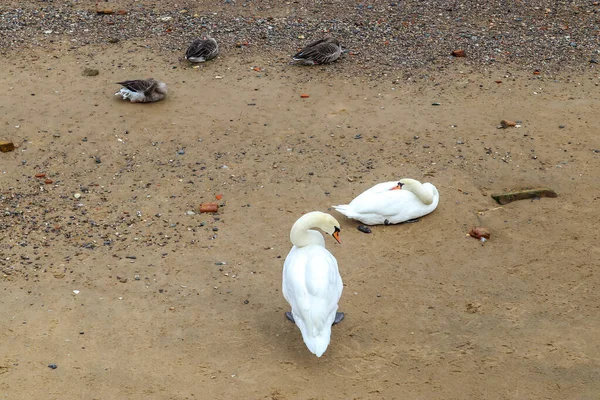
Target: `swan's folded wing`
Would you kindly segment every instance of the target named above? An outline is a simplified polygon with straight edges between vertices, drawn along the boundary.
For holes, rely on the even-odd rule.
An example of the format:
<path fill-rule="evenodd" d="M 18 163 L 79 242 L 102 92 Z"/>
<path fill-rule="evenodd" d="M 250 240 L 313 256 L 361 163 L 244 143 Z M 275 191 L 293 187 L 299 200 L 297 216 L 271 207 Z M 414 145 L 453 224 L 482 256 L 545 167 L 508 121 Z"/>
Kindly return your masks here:
<path fill-rule="evenodd" d="M 373 208 L 372 203 L 378 200 L 378 194 L 390 192 L 397 192 L 390 190 L 398 185 L 398 181 L 390 181 L 378 184 L 377 184 L 363 192 L 355 198 L 348 204 L 332 206 L 335 210 L 351 218 L 356 216 L 356 213 L 366 212 L 371 213 L 377 213 L 379 210 Z"/>
<path fill-rule="evenodd" d="M 316 297 L 325 297 L 332 289 L 332 285 L 334 285 L 339 278 L 338 266 L 335 257 L 326 249 L 322 247 L 314 247 L 307 261 L 308 261 L 305 270 L 305 275 L 304 279 L 306 283 L 306 287 L 309 294 Z"/>
<path fill-rule="evenodd" d="M 307 254 L 301 250 L 295 247 L 293 247 L 286 258 L 284 263 L 282 285 L 282 291 L 285 298 L 292 307 L 307 308 L 308 303 L 306 304 L 300 304 L 303 298 L 307 298 L 307 290 L 304 283 L 305 272 L 305 268 L 307 261 Z"/>
<path fill-rule="evenodd" d="M 392 191 L 392 189 L 398 185 L 398 181 L 388 181 L 390 182 L 385 182 L 377 184 L 363 192 L 355 198 L 352 202 L 356 201 L 356 200 L 364 197 L 387 192 Z"/>
<path fill-rule="evenodd" d="M 330 326 L 337 310 L 343 287 L 341 276 L 340 276 L 336 259 L 333 255 L 323 248 L 322 254 L 312 256 L 306 270 L 306 283 L 307 291 L 310 297 L 310 317 L 314 323 L 316 331 L 320 331 L 326 326 Z"/>
<path fill-rule="evenodd" d="M 353 200 L 350 205 L 352 211 L 356 213 L 367 214 L 372 213 L 384 216 L 390 216 L 395 215 L 401 211 L 405 202 L 417 197 L 412 192 L 399 190 L 390 191 L 375 193 L 365 196 L 360 196 Z"/>

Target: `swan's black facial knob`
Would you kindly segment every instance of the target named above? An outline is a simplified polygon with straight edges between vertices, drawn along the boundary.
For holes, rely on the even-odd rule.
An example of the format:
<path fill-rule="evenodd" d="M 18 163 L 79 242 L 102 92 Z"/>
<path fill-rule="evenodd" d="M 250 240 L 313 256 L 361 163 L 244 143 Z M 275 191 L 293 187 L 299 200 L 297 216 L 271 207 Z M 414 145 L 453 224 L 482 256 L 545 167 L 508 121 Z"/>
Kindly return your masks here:
<path fill-rule="evenodd" d="M 390 190 L 398 190 L 402 189 L 402 188 L 404 184 L 400 182 L 398 182 L 397 186 L 395 186 Z"/>

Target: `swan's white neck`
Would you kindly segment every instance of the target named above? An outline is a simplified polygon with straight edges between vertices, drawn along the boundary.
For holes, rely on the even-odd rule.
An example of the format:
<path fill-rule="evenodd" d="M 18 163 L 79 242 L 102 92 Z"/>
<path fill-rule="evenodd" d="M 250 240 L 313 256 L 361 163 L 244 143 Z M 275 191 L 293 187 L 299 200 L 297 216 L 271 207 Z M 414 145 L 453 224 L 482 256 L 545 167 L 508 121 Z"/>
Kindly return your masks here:
<path fill-rule="evenodd" d="M 322 234 L 314 230 L 310 230 L 310 228 L 319 227 L 319 229 L 322 221 L 320 213 L 308 213 L 299 218 L 294 224 L 290 232 L 290 239 L 293 245 L 297 247 L 302 247 L 312 245 L 324 245 L 324 240 Z"/>
<path fill-rule="evenodd" d="M 428 190 L 424 185 L 418 182 L 414 182 L 416 183 L 411 184 L 408 189 L 416 195 L 424 204 L 428 205 L 432 204 L 434 198 L 434 194 L 432 190 Z"/>

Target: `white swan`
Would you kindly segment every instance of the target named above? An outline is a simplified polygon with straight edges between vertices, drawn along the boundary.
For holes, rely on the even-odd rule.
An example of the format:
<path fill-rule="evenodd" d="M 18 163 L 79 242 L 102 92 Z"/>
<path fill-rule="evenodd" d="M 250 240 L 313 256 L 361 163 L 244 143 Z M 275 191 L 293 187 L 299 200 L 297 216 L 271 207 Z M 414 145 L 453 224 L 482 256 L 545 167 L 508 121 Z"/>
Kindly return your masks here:
<path fill-rule="evenodd" d="M 378 184 L 359 195 L 350 204 L 333 206 L 335 210 L 350 218 L 355 219 L 367 225 L 387 224 L 395 224 L 417 219 L 435 210 L 439 202 L 439 193 L 435 186 L 430 183 L 422 183 L 416 180 L 406 178 L 399 181 L 392 181 Z"/>
<path fill-rule="evenodd" d="M 325 242 L 321 233 L 309 228 L 318 228 L 331 235 L 339 242 L 340 225 L 336 219 L 328 214 L 320 212 L 310 212 L 299 218 L 292 227 L 290 237 L 293 247 L 286 258 L 283 269 L 282 291 L 285 298 L 291 306 L 292 311 L 286 313 L 287 318 L 298 325 L 307 348 L 319 358 L 324 353 L 329 345 L 332 325 L 339 322 L 344 318 L 344 314 L 336 312 L 338 308 L 338 302 L 342 294 L 343 286 L 336 259 L 325 247 Z"/>

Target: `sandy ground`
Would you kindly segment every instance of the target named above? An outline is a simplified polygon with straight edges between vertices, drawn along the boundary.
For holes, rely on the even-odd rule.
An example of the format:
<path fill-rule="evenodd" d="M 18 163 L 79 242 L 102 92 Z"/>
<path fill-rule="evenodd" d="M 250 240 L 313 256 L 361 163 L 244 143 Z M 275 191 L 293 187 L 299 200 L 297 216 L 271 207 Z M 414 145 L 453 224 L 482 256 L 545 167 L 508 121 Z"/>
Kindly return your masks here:
<path fill-rule="evenodd" d="M 0 153 L 2 280 L 0 284 L 0 395 L 6 399 L 599 399 L 600 375 L 598 232 L 599 185 L 598 76 L 533 76 L 530 71 L 506 70 L 473 73 L 458 64 L 447 73 L 416 83 L 392 76 L 375 80 L 337 76 L 337 67 L 299 68 L 258 58 L 239 59 L 223 56 L 195 70 L 177 60 L 178 54 L 160 54 L 131 41 L 116 45 L 46 53 L 21 52 L 0 60 L 2 137 L 20 144 L 16 152 Z M 442 194 L 439 209 L 416 224 L 374 227 L 370 236 L 355 229 L 358 224 L 332 211 L 342 225 L 341 246 L 328 237 L 327 246 L 337 258 L 345 285 L 340 305 L 347 318 L 333 329 L 331 346 L 320 360 L 307 350 L 296 327 L 283 318 L 288 307 L 280 290 L 282 263 L 290 247 L 289 228 L 301 214 L 347 202 L 374 183 L 408 177 L 434 183 Z M 168 82 L 170 92 L 166 101 L 143 105 L 126 103 L 113 96 L 117 80 L 151 77 Z M 519 201 L 499 208 L 489 194 L 506 189 L 548 186 L 559 192 L 559 198 Z M 216 194 L 223 194 L 218 215 L 188 214 L 204 201 L 214 201 Z M 484 245 L 465 235 L 476 224 L 490 228 L 492 238 Z M 522 120 L 521 128 L 497 129 L 500 119 Z M 99 76 L 87 77 L 80 73 L 86 65 L 101 70 Z"/>

